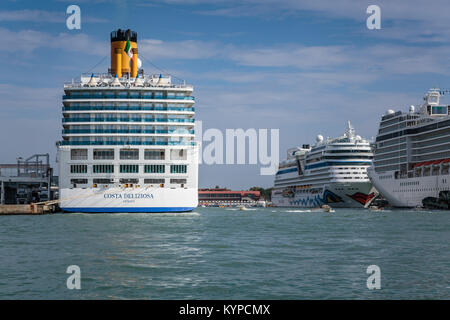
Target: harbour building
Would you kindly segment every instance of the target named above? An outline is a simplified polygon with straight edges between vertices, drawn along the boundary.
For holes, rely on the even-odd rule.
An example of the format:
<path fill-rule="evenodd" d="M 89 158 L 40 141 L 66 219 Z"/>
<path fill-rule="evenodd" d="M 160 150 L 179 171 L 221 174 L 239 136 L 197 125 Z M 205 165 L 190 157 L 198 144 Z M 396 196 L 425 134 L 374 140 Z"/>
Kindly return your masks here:
<path fill-rule="evenodd" d="M 239 191 L 231 190 L 224 188 L 215 188 L 213 189 L 199 189 L 198 194 L 199 204 L 207 206 L 214 206 L 227 205 L 232 206 L 247 205 L 256 206 L 261 197 L 260 191 Z"/>
<path fill-rule="evenodd" d="M 176 212 L 190 211 L 196 207 L 198 202 L 198 148 L 194 140 L 195 115 L 193 91 L 193 86 L 182 82 L 173 82 L 170 75 L 149 75 L 145 74 L 138 56 L 137 33 L 130 30 L 119 30 L 111 32 L 111 66 L 106 74 L 82 74 L 79 80 L 64 84 L 64 94 L 62 98 L 62 139 L 58 144 L 59 182 L 60 206 L 63 211 L 88 212 Z"/>

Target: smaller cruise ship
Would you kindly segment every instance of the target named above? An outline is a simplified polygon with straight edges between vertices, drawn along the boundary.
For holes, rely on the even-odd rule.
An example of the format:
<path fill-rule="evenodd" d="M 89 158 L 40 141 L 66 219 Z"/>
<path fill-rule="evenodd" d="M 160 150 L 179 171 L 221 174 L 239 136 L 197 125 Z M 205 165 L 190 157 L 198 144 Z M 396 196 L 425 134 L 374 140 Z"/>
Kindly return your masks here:
<path fill-rule="evenodd" d="M 373 198 L 378 194 L 369 179 L 367 173 L 367 169 L 372 163 L 373 154 L 370 142 L 356 134 L 354 129 L 348 121 L 348 127 L 344 135 L 336 138 L 330 138 L 324 139 L 322 135 L 317 135 L 316 144 L 311 147 L 307 145 L 289 149 L 287 153 L 287 159 L 281 162 L 275 177 L 275 181 L 272 193 L 272 202 L 274 206 L 285 207 L 318 207 L 326 204 L 335 207 L 362 207 L 368 205 Z"/>

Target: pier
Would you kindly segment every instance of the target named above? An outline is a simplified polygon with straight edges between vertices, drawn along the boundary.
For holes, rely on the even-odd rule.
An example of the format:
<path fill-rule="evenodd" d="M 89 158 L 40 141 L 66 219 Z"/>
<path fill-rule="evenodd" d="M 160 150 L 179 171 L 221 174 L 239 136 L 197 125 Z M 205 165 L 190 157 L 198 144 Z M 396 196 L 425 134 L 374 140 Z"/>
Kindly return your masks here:
<path fill-rule="evenodd" d="M 57 212 L 57 205 L 58 201 L 57 200 L 53 201 L 49 201 L 40 203 L 24 204 L 20 204 L 0 205 L 0 215 L 37 215 L 48 214 Z"/>

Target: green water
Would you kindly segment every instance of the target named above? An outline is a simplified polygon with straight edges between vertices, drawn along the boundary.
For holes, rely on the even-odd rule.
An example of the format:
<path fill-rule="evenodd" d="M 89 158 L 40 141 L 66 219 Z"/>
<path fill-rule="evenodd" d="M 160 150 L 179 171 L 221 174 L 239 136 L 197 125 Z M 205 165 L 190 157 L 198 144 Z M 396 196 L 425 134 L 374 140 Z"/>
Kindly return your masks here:
<path fill-rule="evenodd" d="M 450 299 L 450 212 L 438 211 L 413 211 L 397 210 L 378 212 L 350 209 L 338 209 L 333 213 L 313 212 L 306 210 L 264 208 L 241 211 L 235 209 L 199 208 L 194 212 L 181 214 L 61 214 L 38 216 L 0 216 L 0 299 L 295 299 Z M 66 286 L 67 275 L 66 270 L 69 265 L 78 265 L 81 270 L 81 290 L 69 290 Z M 369 290 L 366 286 L 368 265 L 378 265 L 381 270 L 381 290 Z"/>

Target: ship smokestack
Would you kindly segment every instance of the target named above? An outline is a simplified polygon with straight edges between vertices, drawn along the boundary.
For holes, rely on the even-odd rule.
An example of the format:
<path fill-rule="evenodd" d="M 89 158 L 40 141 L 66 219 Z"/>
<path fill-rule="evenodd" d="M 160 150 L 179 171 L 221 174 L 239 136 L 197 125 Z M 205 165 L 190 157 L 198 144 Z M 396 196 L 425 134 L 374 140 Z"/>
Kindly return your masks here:
<path fill-rule="evenodd" d="M 121 78 L 123 74 L 128 74 L 134 79 L 137 75 L 138 71 L 138 67 L 137 63 L 138 59 L 137 52 L 137 33 L 129 29 L 125 30 L 118 29 L 118 30 L 111 32 L 111 66 L 110 71 L 113 76 L 116 75 Z M 132 59 L 130 58 L 125 50 L 128 40 L 130 44 L 130 54 L 132 54 Z"/>

